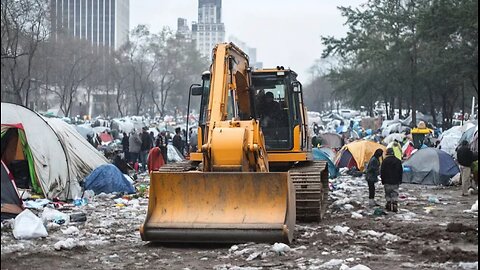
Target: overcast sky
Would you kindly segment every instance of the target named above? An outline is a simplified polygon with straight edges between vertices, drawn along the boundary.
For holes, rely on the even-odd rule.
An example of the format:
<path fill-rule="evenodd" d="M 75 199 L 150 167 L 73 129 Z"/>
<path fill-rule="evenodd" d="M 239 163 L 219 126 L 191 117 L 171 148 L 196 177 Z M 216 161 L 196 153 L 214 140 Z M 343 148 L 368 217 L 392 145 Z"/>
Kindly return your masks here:
<path fill-rule="evenodd" d="M 349 6 L 356 7 L 367 0 L 240 0 L 223 0 L 222 20 L 225 24 L 227 38 L 232 35 L 245 42 L 251 47 L 257 48 L 257 60 L 263 62 L 265 67 L 273 67 L 280 65 L 294 69 L 300 74 L 299 79 L 306 83 L 312 78 L 307 69 L 320 57 L 323 47 L 319 36 L 324 35 L 344 36 L 346 32 L 345 21 L 336 6 Z M 149 25 L 151 30 L 158 31 L 167 26 L 176 31 L 177 17 L 187 18 L 191 29 L 191 21 L 197 21 L 197 12 L 198 0 L 130 0 L 130 28 L 140 24 Z"/>

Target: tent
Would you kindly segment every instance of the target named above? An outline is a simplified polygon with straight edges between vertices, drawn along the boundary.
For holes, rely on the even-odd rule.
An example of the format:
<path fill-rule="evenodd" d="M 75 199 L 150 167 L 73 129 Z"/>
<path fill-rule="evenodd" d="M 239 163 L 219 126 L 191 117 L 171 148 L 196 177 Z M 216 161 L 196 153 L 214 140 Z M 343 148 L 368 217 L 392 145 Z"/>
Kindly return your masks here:
<path fill-rule="evenodd" d="M 413 154 L 416 149 L 411 141 L 407 141 L 409 142 L 405 144 L 402 146 L 402 152 L 403 156 L 407 158 L 407 159 Z"/>
<path fill-rule="evenodd" d="M 334 133 L 323 133 L 318 135 L 318 138 L 321 139 L 322 143 L 321 144 L 322 146 L 326 146 L 330 148 L 336 148 L 340 149 L 344 144 L 342 137 L 338 134 Z"/>
<path fill-rule="evenodd" d="M 362 172 L 367 164 L 377 149 L 382 149 L 385 155 L 386 151 L 386 147 L 380 144 L 371 141 L 363 140 L 359 140 L 346 145 L 341 149 L 338 155 L 335 163 L 338 168 L 346 167 L 351 168 L 355 165 Z"/>
<path fill-rule="evenodd" d="M 474 134 L 470 143 L 470 147 L 471 149 L 474 153 L 478 153 L 478 125 L 474 133 Z"/>
<path fill-rule="evenodd" d="M 445 152 L 435 148 L 425 148 L 417 151 L 407 160 L 403 164 L 404 168 L 403 179 L 403 183 L 407 183 L 429 185 L 442 185 L 446 186 L 450 184 L 450 179 L 458 173 L 459 173 L 459 167 L 451 156 Z"/>
<path fill-rule="evenodd" d="M 22 206 L 23 202 L 19 196 L 15 183 L 8 170 L 3 162 L 1 162 L 1 220 L 13 218 L 24 210 Z"/>
<path fill-rule="evenodd" d="M 440 141 L 439 148 L 452 156 L 454 156 L 456 152 L 456 149 L 464 133 L 470 129 L 475 127 L 475 125 L 471 123 L 467 123 L 462 126 L 455 126 L 443 132 L 439 138 Z"/>
<path fill-rule="evenodd" d="M 383 139 L 383 143 L 387 145 L 395 141 L 396 139 L 398 142 L 402 142 L 406 136 L 406 135 L 399 133 L 393 133 L 387 136 Z"/>
<path fill-rule="evenodd" d="M 328 169 L 330 178 L 336 178 L 338 174 L 338 170 L 335 165 L 333 161 L 335 157 L 336 156 L 332 156 L 333 152 L 331 149 L 327 148 L 313 148 L 312 152 L 313 154 L 314 160 L 318 160 L 327 161 L 328 165 Z"/>
<path fill-rule="evenodd" d="M 79 182 L 95 168 L 108 162 L 105 158 L 97 151 L 71 126 L 59 119 L 53 118 L 44 118 L 35 112 L 25 107 L 9 103 L 1 103 L 1 127 L 2 149 L 2 159 L 7 167 L 11 170 L 16 180 L 19 173 L 25 174 L 29 185 L 35 193 L 39 193 L 50 199 L 57 198 L 61 200 L 72 199 L 81 195 L 81 188 Z M 23 164 L 19 169 L 19 164 Z"/>
<path fill-rule="evenodd" d="M 90 175 L 86 177 L 85 182 L 85 190 L 92 190 L 96 193 L 94 194 L 119 192 L 120 193 L 124 192 L 130 194 L 135 193 L 135 189 L 132 185 L 124 175 L 115 165 L 109 164 L 104 164 L 93 171 Z"/>

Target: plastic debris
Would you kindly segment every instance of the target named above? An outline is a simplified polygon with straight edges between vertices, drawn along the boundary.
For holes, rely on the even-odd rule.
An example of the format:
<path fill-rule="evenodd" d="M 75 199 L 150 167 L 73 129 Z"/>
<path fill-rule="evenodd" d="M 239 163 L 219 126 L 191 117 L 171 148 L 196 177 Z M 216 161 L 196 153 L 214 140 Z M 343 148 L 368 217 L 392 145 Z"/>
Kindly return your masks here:
<path fill-rule="evenodd" d="M 459 265 L 460 268 L 466 270 L 477 270 L 478 268 L 478 261 L 476 262 L 460 262 Z"/>
<path fill-rule="evenodd" d="M 352 234 L 350 233 L 349 232 L 350 228 L 346 226 L 338 226 L 338 225 L 333 228 L 333 231 L 337 232 L 341 234 Z"/>
<path fill-rule="evenodd" d="M 72 238 L 67 238 L 69 239 L 59 241 L 54 244 L 54 249 L 58 251 L 62 249 L 66 249 L 70 250 L 72 249 L 78 245 L 77 241 Z"/>
<path fill-rule="evenodd" d="M 41 218 L 45 224 L 46 223 L 50 221 L 54 221 L 53 222 L 61 225 L 63 224 L 68 225 L 68 224 L 70 220 L 70 216 L 57 210 L 50 208 L 46 207 L 43 211 L 41 217 Z"/>
<path fill-rule="evenodd" d="M 14 223 L 13 234 L 16 239 L 33 239 L 48 236 L 48 232 L 43 224 L 42 219 L 38 218 L 34 213 L 27 209 L 23 211 L 15 218 Z"/>
<path fill-rule="evenodd" d="M 63 235 L 64 234 L 70 235 L 74 234 L 78 234 L 79 233 L 79 229 L 78 228 L 74 226 L 69 226 L 71 227 L 66 228 L 68 229 L 62 230 Z"/>
<path fill-rule="evenodd" d="M 371 270 L 370 268 L 364 265 L 360 264 L 357 265 L 353 267 L 349 268 L 349 270 Z"/>
<path fill-rule="evenodd" d="M 430 203 L 439 204 L 440 202 L 440 200 L 435 196 L 429 196 L 428 198 L 428 202 Z"/>
<path fill-rule="evenodd" d="M 352 212 L 351 218 L 354 219 L 362 219 L 363 217 L 364 216 L 357 212 Z"/>
<path fill-rule="evenodd" d="M 254 252 L 251 254 L 249 256 L 246 260 L 249 261 L 253 260 L 260 256 L 262 253 L 261 251 L 258 251 Z"/>
<path fill-rule="evenodd" d="M 26 208 L 39 209 L 41 209 L 51 202 L 47 199 L 37 199 L 34 201 L 25 201 L 24 203 Z"/>
<path fill-rule="evenodd" d="M 290 251 L 292 249 L 289 246 L 283 243 L 275 243 L 271 248 L 271 250 L 276 252 L 279 253 L 285 253 Z"/>
<path fill-rule="evenodd" d="M 344 262 L 344 260 L 338 259 L 332 259 L 327 262 L 326 262 L 319 266 L 320 269 L 325 268 L 332 268 L 341 266 Z"/>
<path fill-rule="evenodd" d="M 478 199 L 475 203 L 475 204 L 472 205 L 471 210 L 473 212 L 478 212 Z"/>

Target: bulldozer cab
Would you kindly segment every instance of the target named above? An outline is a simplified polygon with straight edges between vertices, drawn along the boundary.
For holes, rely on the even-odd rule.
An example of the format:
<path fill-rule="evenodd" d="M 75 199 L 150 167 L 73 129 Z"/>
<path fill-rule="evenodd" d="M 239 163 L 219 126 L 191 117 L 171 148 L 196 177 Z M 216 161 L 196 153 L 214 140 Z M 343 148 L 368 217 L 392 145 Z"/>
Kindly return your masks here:
<path fill-rule="evenodd" d="M 300 140 L 298 145 L 300 151 L 306 149 L 308 144 L 307 131 L 306 127 L 307 123 L 306 116 L 303 109 L 303 96 L 302 85 L 296 79 L 297 75 L 293 70 L 270 69 L 264 70 L 257 70 L 252 72 L 253 97 L 255 105 L 255 117 L 259 120 L 264 134 L 267 151 L 290 151 L 295 150 L 295 140 Z M 202 95 L 200 107 L 199 122 L 199 128 L 202 134 L 205 132 L 206 122 L 208 118 L 208 107 L 210 88 L 210 72 L 205 72 L 202 76 Z M 203 138 L 199 138 L 199 144 L 204 142 Z M 300 135 L 295 136 L 296 130 Z"/>
<path fill-rule="evenodd" d="M 306 121 L 303 109 L 302 85 L 296 80 L 297 74 L 291 70 L 277 69 L 265 70 L 260 70 L 252 72 L 252 82 L 255 92 L 255 106 L 257 109 L 257 117 L 260 121 L 261 126 L 264 133 L 265 141 L 268 151 L 294 151 L 296 129 L 300 134 L 300 138 L 301 142 L 299 146 L 304 149 L 307 143 L 306 130 Z"/>

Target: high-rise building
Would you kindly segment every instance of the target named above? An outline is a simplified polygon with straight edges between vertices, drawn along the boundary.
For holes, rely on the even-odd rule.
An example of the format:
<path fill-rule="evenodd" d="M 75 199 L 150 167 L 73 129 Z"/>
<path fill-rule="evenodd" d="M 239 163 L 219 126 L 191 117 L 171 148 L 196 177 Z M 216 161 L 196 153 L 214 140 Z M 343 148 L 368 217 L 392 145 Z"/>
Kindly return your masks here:
<path fill-rule="evenodd" d="M 244 42 L 234 36 L 229 36 L 228 41 L 232 42 L 245 52 L 249 57 L 249 64 L 256 69 L 260 69 L 263 68 L 263 62 L 258 62 L 257 59 L 257 49 L 252 47 L 250 47 Z"/>
<path fill-rule="evenodd" d="M 92 45 L 103 46 L 117 49 L 121 46 L 128 40 L 129 22 L 129 0 L 51 0 L 51 26 L 55 37 L 61 33 L 76 37 L 90 41 Z"/>
<path fill-rule="evenodd" d="M 212 50 L 217 43 L 225 42 L 225 27 L 221 19 L 222 9 L 222 0 L 199 0 L 198 9 L 198 22 L 192 22 L 192 38 L 196 43 L 196 47 L 203 57 L 211 57 Z"/>
<path fill-rule="evenodd" d="M 192 32 L 191 32 L 187 22 L 187 19 L 182 18 L 178 18 L 177 21 L 177 35 L 179 35 L 188 41 L 191 41 L 192 36 Z"/>

